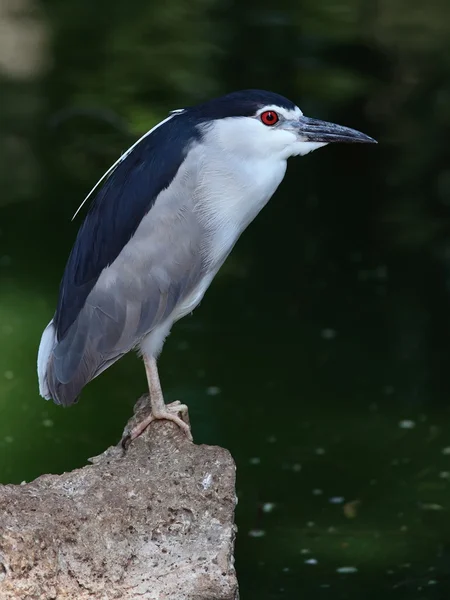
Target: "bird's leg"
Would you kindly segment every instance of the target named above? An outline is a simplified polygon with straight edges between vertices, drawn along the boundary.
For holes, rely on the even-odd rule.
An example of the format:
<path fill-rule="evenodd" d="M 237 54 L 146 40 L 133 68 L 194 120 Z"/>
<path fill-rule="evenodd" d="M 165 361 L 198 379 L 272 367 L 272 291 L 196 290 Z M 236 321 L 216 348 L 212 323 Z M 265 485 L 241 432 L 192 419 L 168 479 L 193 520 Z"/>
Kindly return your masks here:
<path fill-rule="evenodd" d="M 135 426 L 129 434 L 129 442 L 137 438 L 148 426 L 153 420 L 164 419 L 169 420 L 177 424 L 185 433 L 190 440 L 192 440 L 192 436 L 189 423 L 181 417 L 187 418 L 187 406 L 177 401 L 167 405 L 164 402 L 163 394 L 159 378 L 156 360 L 153 356 L 147 356 L 143 356 L 148 382 L 151 410 L 151 414 Z"/>

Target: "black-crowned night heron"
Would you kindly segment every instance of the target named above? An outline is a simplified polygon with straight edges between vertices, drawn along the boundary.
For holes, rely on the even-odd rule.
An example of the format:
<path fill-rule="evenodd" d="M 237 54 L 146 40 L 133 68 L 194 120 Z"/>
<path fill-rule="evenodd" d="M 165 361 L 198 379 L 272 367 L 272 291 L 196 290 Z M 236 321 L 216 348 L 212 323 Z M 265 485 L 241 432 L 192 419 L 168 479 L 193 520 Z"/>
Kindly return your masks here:
<path fill-rule="evenodd" d="M 233 93 L 193 107 L 175 111 L 143 136 L 113 164 L 90 193 L 85 201 L 95 192 L 95 197 L 77 236 L 63 275 L 56 312 L 42 335 L 38 355 L 38 371 L 40 395 L 66 407 L 75 402 L 86 384 L 131 350 L 138 349 L 143 356 L 150 393 L 151 414 L 132 430 L 131 439 L 135 438 L 155 419 L 168 419 L 176 423 L 191 437 L 190 428 L 183 418 L 187 407 L 178 402 L 165 406 L 156 361 L 172 325 L 195 308 L 242 233 L 269 200 L 283 179 L 288 157 L 306 154 L 331 142 L 351 142 L 374 143 L 373 139 L 355 130 L 306 117 L 296 105 L 278 94 L 257 90 L 247 90 Z"/>

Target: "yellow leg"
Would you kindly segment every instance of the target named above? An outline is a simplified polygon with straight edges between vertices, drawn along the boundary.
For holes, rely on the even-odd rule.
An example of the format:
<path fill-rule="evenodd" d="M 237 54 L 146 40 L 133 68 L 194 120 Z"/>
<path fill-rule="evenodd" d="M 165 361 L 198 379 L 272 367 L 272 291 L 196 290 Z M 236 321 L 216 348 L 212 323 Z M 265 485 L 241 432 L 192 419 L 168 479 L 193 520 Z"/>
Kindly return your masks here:
<path fill-rule="evenodd" d="M 164 399 L 159 377 L 156 360 L 154 357 L 143 356 L 148 381 L 151 409 L 151 414 L 133 428 L 129 435 L 128 440 L 130 442 L 135 439 L 149 426 L 152 421 L 162 419 L 170 420 L 178 425 L 185 433 L 188 439 L 192 441 L 192 436 L 189 424 L 183 418 L 187 418 L 187 406 L 177 401 L 167 405 L 164 403 Z"/>

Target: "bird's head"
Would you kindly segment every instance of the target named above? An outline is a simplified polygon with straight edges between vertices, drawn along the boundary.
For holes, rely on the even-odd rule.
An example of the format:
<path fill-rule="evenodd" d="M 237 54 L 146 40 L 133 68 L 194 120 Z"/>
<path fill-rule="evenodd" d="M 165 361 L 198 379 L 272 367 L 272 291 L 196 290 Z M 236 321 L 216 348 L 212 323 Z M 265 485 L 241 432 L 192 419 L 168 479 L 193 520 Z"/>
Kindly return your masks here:
<path fill-rule="evenodd" d="M 292 156 L 304 155 L 330 143 L 377 143 L 374 139 L 354 129 L 304 116 L 299 107 L 284 97 L 274 93 L 260 90 L 244 90 L 214 99 L 189 110 L 202 123 L 206 129 L 211 128 L 211 133 L 223 149 L 241 158 L 259 156 L 286 159 Z"/>

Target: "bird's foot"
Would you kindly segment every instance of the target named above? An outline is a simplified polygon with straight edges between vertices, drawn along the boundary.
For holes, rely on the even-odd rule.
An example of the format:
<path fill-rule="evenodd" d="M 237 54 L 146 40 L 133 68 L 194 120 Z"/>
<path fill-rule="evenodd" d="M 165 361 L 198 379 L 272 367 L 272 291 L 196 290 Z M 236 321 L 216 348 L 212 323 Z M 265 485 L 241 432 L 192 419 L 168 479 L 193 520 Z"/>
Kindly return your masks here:
<path fill-rule="evenodd" d="M 193 441 L 189 421 L 188 412 L 188 408 L 185 404 L 181 404 L 178 400 L 172 403 L 164 406 L 162 410 L 157 412 L 153 411 L 133 428 L 128 435 L 123 438 L 122 443 L 123 448 L 127 449 L 131 442 L 141 435 L 143 432 L 153 421 L 163 419 L 170 420 L 180 427 L 190 441 Z"/>

